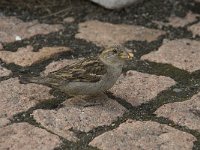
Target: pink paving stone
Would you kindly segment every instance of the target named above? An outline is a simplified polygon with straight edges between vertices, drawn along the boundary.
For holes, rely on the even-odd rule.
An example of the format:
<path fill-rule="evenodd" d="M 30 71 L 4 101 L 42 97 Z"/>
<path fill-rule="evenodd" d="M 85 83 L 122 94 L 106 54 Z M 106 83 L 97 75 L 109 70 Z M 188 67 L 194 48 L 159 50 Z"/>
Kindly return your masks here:
<path fill-rule="evenodd" d="M 125 74 L 127 75 L 121 75 L 116 84 L 112 87 L 110 91 L 116 96 L 124 99 L 128 102 L 132 104 L 133 106 L 137 106 L 143 103 L 145 103 L 156 97 L 161 91 L 165 90 L 174 85 L 175 85 L 176 82 L 172 79 L 168 77 L 163 76 L 159 76 L 142 73 L 134 71 L 129 71 Z"/>
<path fill-rule="evenodd" d="M 0 65 L 0 77 L 9 76 L 12 72 L 9 70 L 5 68 Z"/>
<path fill-rule="evenodd" d="M 3 48 L 3 46 L 0 42 L 0 50 L 4 49 Z"/>
<path fill-rule="evenodd" d="M 5 126 L 9 124 L 10 122 L 10 120 L 6 118 L 0 118 L 0 128 Z"/>
<path fill-rule="evenodd" d="M 183 132 L 173 128 L 166 125 L 160 124 L 156 122 L 148 121 L 141 121 L 127 120 L 126 122 L 122 124 L 117 128 L 111 131 L 109 131 L 93 139 L 89 144 L 90 145 L 98 148 L 104 150 L 159 150 L 179 150 L 177 149 L 186 150 L 192 150 L 194 140 L 196 142 L 196 138 L 192 135 L 188 133 Z"/>
<path fill-rule="evenodd" d="M 195 95 L 189 100 L 181 102 L 177 102 L 166 104 L 160 107 L 155 113 L 156 114 L 160 117 L 161 116 L 169 119 L 182 126 L 186 126 L 191 129 L 196 130 L 199 132 L 200 132 L 200 93 L 199 93 Z"/>
<path fill-rule="evenodd" d="M 188 30 L 192 32 L 194 37 L 197 35 L 200 36 L 200 21 L 199 23 L 193 24 L 193 25 L 188 27 Z"/>
<path fill-rule="evenodd" d="M 23 111 L 25 111 L 31 107 L 35 106 L 38 103 L 48 99 L 53 98 L 53 96 L 49 94 L 50 89 L 51 88 L 40 85 L 34 84 L 20 84 L 18 79 L 16 78 L 10 78 L 12 79 L 5 80 L 1 82 L 0 83 L 0 98 L 1 96 L 0 103 L 0 118 L 11 118 L 13 115 Z"/>
<path fill-rule="evenodd" d="M 55 55 L 59 53 L 65 52 L 71 50 L 67 47 L 44 47 L 37 52 L 33 52 L 33 47 L 31 46 L 26 46 L 28 47 L 20 48 L 15 52 L 5 51 L 0 51 L 0 59 L 7 63 L 14 63 L 21 66 L 25 67 L 26 66 L 30 66 L 35 63 L 42 61 L 54 56 Z"/>
<path fill-rule="evenodd" d="M 197 17 L 200 16 L 200 15 L 196 14 L 193 13 L 189 11 L 185 17 L 183 18 L 178 17 L 176 16 L 172 16 L 168 18 L 168 21 L 170 22 L 166 23 L 167 22 L 153 21 L 153 22 L 161 26 L 166 26 L 170 25 L 174 27 L 183 27 L 189 24 L 190 23 L 197 21 Z"/>
<path fill-rule="evenodd" d="M 37 127 L 35 127 L 27 123 L 18 123 L 10 125 L 0 128 L 0 149 L 3 150 L 52 150 L 59 146 L 61 143 L 59 137 L 48 132 L 43 129 L 41 129 Z"/>
<path fill-rule="evenodd" d="M 164 42 L 163 45 L 157 50 L 159 51 L 154 51 L 141 57 L 142 60 L 146 60 L 159 63 L 170 64 L 178 68 L 191 72 L 193 72 L 200 69 L 200 42 L 198 41 L 186 39 L 177 39 L 179 40 L 175 40 Z"/>
<path fill-rule="evenodd" d="M 94 21 L 90 21 L 84 22 L 79 24 L 79 32 L 75 37 L 79 39 L 83 39 L 87 41 L 90 41 L 98 45 L 103 46 L 108 46 L 117 44 L 121 44 L 127 41 L 132 40 L 142 41 L 146 41 L 150 42 L 156 40 L 157 38 L 165 33 L 164 31 L 146 28 L 142 26 L 130 25 L 120 24 L 116 24 L 106 23 L 95 20 Z"/>
<path fill-rule="evenodd" d="M 99 126 L 104 126 L 112 124 L 112 122 L 116 120 L 123 115 L 126 110 L 126 109 L 119 104 L 115 101 L 104 96 L 104 97 L 96 99 L 96 102 L 101 103 L 103 104 L 99 105 L 84 107 L 84 104 L 86 104 L 89 102 L 95 102 L 90 99 L 84 100 L 83 101 L 83 97 L 77 97 L 66 100 L 63 104 L 63 107 L 57 110 L 35 110 L 33 113 L 34 117 L 41 125 L 55 133 L 72 141 L 76 140 L 78 139 L 73 136 L 69 137 L 70 133 L 69 132 L 70 129 L 86 132 L 88 132 L 93 129 Z"/>
<path fill-rule="evenodd" d="M 10 17 L 0 16 L 0 23 L 1 21 L 0 28 L 0 42 L 13 42 L 17 40 L 28 38 L 38 34 L 47 34 L 51 32 L 56 32 L 64 28 L 63 27 L 62 25 L 55 24 L 57 25 L 40 24 L 38 21 L 35 20 L 31 22 L 24 22 L 21 20 L 15 17 Z"/>

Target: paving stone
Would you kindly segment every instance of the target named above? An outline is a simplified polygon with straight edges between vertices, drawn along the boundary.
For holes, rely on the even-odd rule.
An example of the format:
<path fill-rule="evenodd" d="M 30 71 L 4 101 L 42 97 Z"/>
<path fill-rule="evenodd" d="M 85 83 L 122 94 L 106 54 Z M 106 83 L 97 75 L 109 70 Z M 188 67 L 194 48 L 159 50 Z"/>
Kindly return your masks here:
<path fill-rule="evenodd" d="M 10 120 L 6 118 L 0 118 L 0 128 L 5 126 L 9 124 L 10 122 Z"/>
<path fill-rule="evenodd" d="M 137 106 L 143 103 L 145 103 L 156 97 L 161 91 L 165 90 L 174 85 L 175 85 L 176 82 L 172 79 L 168 77 L 163 76 L 159 76 L 142 73 L 134 71 L 129 71 L 125 74 L 127 75 L 121 75 L 116 84 L 112 87 L 110 91 L 116 96 L 126 100 L 126 101 L 130 103 L 134 106 Z"/>
<path fill-rule="evenodd" d="M 164 34 L 165 34 L 165 32 L 160 30 L 151 29 L 140 26 L 133 25 L 117 24 L 106 23 L 98 21 L 86 21 L 88 22 L 80 23 L 79 26 L 79 33 L 74 36 L 79 39 L 84 39 L 84 40 L 93 42 L 98 45 L 103 46 L 108 46 L 116 44 L 121 44 L 127 41 L 133 40 L 140 41 L 146 41 L 150 42 L 155 40 L 160 36 Z"/>
<path fill-rule="evenodd" d="M 67 47 L 44 47 L 37 52 L 33 52 L 33 47 L 31 46 L 26 46 L 28 47 L 20 48 L 15 52 L 7 51 L 0 51 L 0 59 L 7 63 L 14 63 L 21 66 L 25 67 L 26 66 L 30 66 L 35 63 L 42 61 L 54 56 L 55 55 L 59 53 L 65 52 L 71 50 Z"/>
<path fill-rule="evenodd" d="M 72 17 L 68 17 L 63 20 L 65 23 L 71 23 L 75 21 L 76 20 Z"/>
<path fill-rule="evenodd" d="M 37 122 L 41 124 L 46 128 L 59 135 L 66 138 L 71 141 L 78 140 L 72 135 L 72 131 L 70 134 L 70 129 L 72 129 L 76 131 L 88 132 L 93 129 L 99 126 L 102 126 L 109 125 L 119 117 L 121 117 L 126 110 L 125 109 L 125 108 L 120 105 L 115 101 L 106 97 L 107 96 L 104 96 L 100 98 L 90 99 L 85 98 L 86 100 L 85 99 L 84 101 L 84 97 L 77 97 L 69 99 L 65 101 L 60 109 L 56 110 L 36 110 L 32 113 Z M 87 107 L 83 106 L 92 103 L 96 102 L 95 101 L 98 103 L 103 103 L 101 104 L 97 104 L 94 106 L 88 106 Z"/>
<path fill-rule="evenodd" d="M 32 84 L 20 84 L 18 79 L 16 78 L 10 78 L 12 79 L 5 80 L 1 82 L 0 83 L 0 98 L 1 96 L 0 103 L 0 118 L 10 118 L 15 114 L 20 112 L 25 111 L 31 107 L 35 106 L 38 103 L 47 99 L 53 98 L 53 96 L 49 94 L 50 88 L 42 85 Z"/>
<path fill-rule="evenodd" d="M 166 41 L 168 42 L 165 41 L 158 51 L 154 51 L 141 57 L 142 60 L 146 60 L 154 62 L 161 63 L 170 64 L 178 68 L 191 72 L 195 71 L 200 69 L 200 42 L 198 41 L 186 39 L 176 39 L 178 40 Z"/>
<path fill-rule="evenodd" d="M 79 60 L 81 59 L 65 59 L 63 60 L 57 61 L 53 61 L 53 62 L 46 66 L 45 70 L 41 73 L 42 76 L 46 76 L 47 75 L 51 72 L 53 72 L 60 69 L 70 65 L 78 61 Z"/>
<path fill-rule="evenodd" d="M 5 68 L 0 65 L 0 77 L 9 76 L 12 72 L 9 70 Z"/>
<path fill-rule="evenodd" d="M 188 30 L 192 32 L 193 33 L 193 37 L 197 36 L 196 35 L 200 36 L 200 22 L 198 23 L 197 23 L 193 25 L 188 27 Z"/>
<path fill-rule="evenodd" d="M 196 130 L 199 132 L 200 132 L 200 93 L 199 93 L 195 95 L 189 100 L 181 102 L 177 102 L 166 104 L 160 107 L 155 113 L 157 116 L 161 116 L 169 119 L 174 121 L 175 123 L 180 125 L 182 126 L 186 126 L 191 129 Z"/>
<path fill-rule="evenodd" d="M 38 149 L 47 150 L 52 150 L 59 146 L 61 143 L 59 137 L 48 132 L 43 129 L 41 129 L 37 127 L 35 127 L 27 123 L 18 123 L 10 125 L 9 125 L 0 129 L 0 149 L 3 150 L 40 150 Z"/>
<path fill-rule="evenodd" d="M 183 27 L 189 24 L 190 23 L 197 21 L 197 17 L 200 16 L 200 15 L 196 14 L 193 13 L 189 11 L 185 17 L 183 18 L 178 17 L 176 16 L 172 16 L 168 18 L 168 22 L 166 23 L 167 22 L 156 21 L 152 21 L 157 24 L 161 27 L 164 26 L 168 26 L 170 25 L 174 27 Z"/>
<path fill-rule="evenodd" d="M 186 150 L 192 150 L 194 140 L 196 142 L 196 138 L 192 135 L 188 133 L 183 132 L 168 126 L 157 123 L 158 122 L 147 121 L 141 122 L 143 121 L 138 121 L 128 120 L 128 121 L 122 124 L 117 128 L 111 131 L 109 131 L 93 139 L 89 144 L 90 145 L 98 148 L 104 150 L 132 150 L 130 149 L 139 150 L 169 150 L 167 149 L 174 150 L 179 150 L 177 149 Z"/>
<path fill-rule="evenodd" d="M 3 48 L 3 46 L 0 42 L 0 50 L 4 49 Z"/>
<path fill-rule="evenodd" d="M 35 20 L 30 22 L 24 22 L 21 20 L 15 17 L 10 17 L 0 16 L 0 23 L 1 21 L 0 28 L 0 42 L 13 42 L 17 40 L 21 40 L 27 38 L 29 38 L 35 35 L 40 34 L 47 34 L 51 32 L 56 32 L 64 28 L 62 27 L 64 26 L 56 24 L 58 25 L 56 25 L 40 24 L 39 22 Z"/>

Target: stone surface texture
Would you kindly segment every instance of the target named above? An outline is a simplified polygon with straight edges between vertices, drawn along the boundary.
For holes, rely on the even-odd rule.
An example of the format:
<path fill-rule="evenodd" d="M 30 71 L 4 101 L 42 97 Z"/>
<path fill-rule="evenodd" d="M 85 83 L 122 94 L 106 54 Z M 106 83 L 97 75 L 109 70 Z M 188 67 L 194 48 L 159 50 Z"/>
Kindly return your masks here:
<path fill-rule="evenodd" d="M 189 28 L 187 29 L 193 33 L 193 37 L 198 36 L 196 35 L 200 36 L 200 22 L 195 24 L 194 24 L 188 27 Z"/>
<path fill-rule="evenodd" d="M 107 150 L 114 150 L 118 149 L 123 150 L 128 150 L 132 149 L 137 150 L 157 150 L 157 149 L 161 150 L 165 150 L 169 149 L 171 150 L 175 150 L 179 149 L 186 150 L 192 149 L 193 145 L 193 143 L 196 139 L 195 137 L 190 134 L 180 131 L 166 125 L 163 125 L 156 122 L 148 121 L 142 121 L 144 122 L 138 121 L 128 120 L 128 121 L 122 124 L 117 128 L 111 131 L 109 131 L 93 139 L 94 140 L 90 142 L 90 145 L 94 146 L 100 149 Z"/>
<path fill-rule="evenodd" d="M 36 121 L 43 125 L 46 128 L 59 135 L 68 139 L 69 140 L 74 141 L 78 140 L 74 136 L 70 130 L 71 129 L 75 130 L 76 131 L 88 132 L 93 129 L 99 126 L 101 126 L 110 125 L 113 121 L 117 120 L 117 118 L 122 116 L 126 110 L 125 108 L 120 105 L 115 101 L 111 99 L 109 99 L 105 96 L 101 97 L 96 99 L 97 100 L 85 98 L 85 100 L 82 99 L 84 98 L 78 97 L 70 99 L 67 100 L 63 103 L 61 108 L 57 110 L 37 110 L 33 112 L 34 117 Z M 86 105 L 84 104 L 92 103 L 96 102 L 96 106 L 83 107 Z"/>
<path fill-rule="evenodd" d="M 59 137 L 48 132 L 43 129 L 30 125 L 27 123 L 18 123 L 10 125 L 9 125 L 0 129 L 0 149 L 3 150 L 40 150 L 38 149 L 45 150 L 52 150 L 59 146 L 61 143 Z"/>
<path fill-rule="evenodd" d="M 40 85 L 34 84 L 20 84 L 18 79 L 16 78 L 10 78 L 10 79 L 3 81 L 0 82 L 0 98 L 1 96 L 0 103 L 0 118 L 11 118 L 14 114 L 28 110 L 29 108 L 34 106 L 40 102 L 41 102 L 48 99 L 53 98 L 53 96 L 49 94 L 50 89 L 51 88 Z"/>
<path fill-rule="evenodd" d="M 174 85 L 175 85 L 175 81 L 172 79 L 168 77 L 152 75 L 138 72 L 134 71 L 128 71 L 125 76 L 123 75 L 119 78 L 116 84 L 112 87 L 110 91 L 116 96 L 122 98 L 133 105 L 133 106 L 137 106 L 143 103 L 145 103 L 156 97 L 161 91 L 165 90 Z"/>
<path fill-rule="evenodd" d="M 174 15 L 170 16 L 167 20 L 168 20 L 168 22 L 154 21 L 153 22 L 159 25 L 160 29 L 162 26 L 168 26 L 179 27 L 183 27 L 187 25 L 196 21 L 197 21 L 197 19 L 200 15 L 192 13 L 193 12 L 189 11 L 184 18 L 183 16 L 182 18 Z"/>
<path fill-rule="evenodd" d="M 142 60 L 146 60 L 159 63 L 170 64 L 180 69 L 187 70 L 185 71 L 193 72 L 200 69 L 200 42 L 198 41 L 186 39 L 179 39 L 175 40 L 169 41 L 163 43 L 163 45 L 157 50 L 159 51 L 154 51 L 141 57 Z"/>
<path fill-rule="evenodd" d="M 64 28 L 63 27 L 62 25 L 55 25 L 41 24 L 37 21 L 36 20 L 31 22 L 24 22 L 21 20 L 15 17 L 10 17 L 0 16 L 0 23 L 1 21 L 0 28 L 0 42 L 4 42 L 8 43 L 9 42 L 13 42 L 17 40 L 21 40 L 27 38 L 29 38 L 35 35 L 40 34 L 47 34 L 51 32 L 56 32 Z"/>
<path fill-rule="evenodd" d="M 160 107 L 155 113 L 156 114 L 160 117 L 161 116 L 169 119 L 182 126 L 186 126 L 191 129 L 196 130 L 199 132 L 200 132 L 200 93 L 199 93 L 195 95 L 189 100 L 181 102 L 177 102 L 166 104 Z"/>
<path fill-rule="evenodd" d="M 79 32 L 75 37 L 79 39 L 83 39 L 87 41 L 89 41 L 101 46 L 108 46 L 117 44 L 122 44 L 125 42 L 133 40 L 140 41 L 146 41 L 150 42 L 157 39 L 157 38 L 165 33 L 164 31 L 146 28 L 141 26 L 130 25 L 120 24 L 116 24 L 106 23 L 95 20 L 94 21 L 90 21 L 84 22 L 79 24 Z"/>
<path fill-rule="evenodd" d="M 25 67 L 26 66 L 30 66 L 35 63 L 37 63 L 41 61 L 45 60 L 59 53 L 69 51 L 70 49 L 66 47 L 44 47 L 37 52 L 33 52 L 33 47 L 31 46 L 26 46 L 28 47 L 20 48 L 15 52 L 5 51 L 0 51 L 0 57 L 4 62 L 9 63 L 14 63 L 21 66 Z"/>
<path fill-rule="evenodd" d="M 9 76 L 12 72 L 9 70 L 5 68 L 0 65 L 0 77 Z"/>

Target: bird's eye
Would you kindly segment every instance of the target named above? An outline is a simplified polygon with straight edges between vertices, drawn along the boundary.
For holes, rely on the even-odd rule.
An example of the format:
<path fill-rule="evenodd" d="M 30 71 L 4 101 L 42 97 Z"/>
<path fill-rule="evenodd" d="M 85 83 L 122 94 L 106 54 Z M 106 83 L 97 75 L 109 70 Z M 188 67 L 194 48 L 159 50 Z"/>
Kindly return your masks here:
<path fill-rule="evenodd" d="M 117 51 L 116 48 L 115 50 L 114 48 L 113 53 L 115 53 L 116 55 Z"/>

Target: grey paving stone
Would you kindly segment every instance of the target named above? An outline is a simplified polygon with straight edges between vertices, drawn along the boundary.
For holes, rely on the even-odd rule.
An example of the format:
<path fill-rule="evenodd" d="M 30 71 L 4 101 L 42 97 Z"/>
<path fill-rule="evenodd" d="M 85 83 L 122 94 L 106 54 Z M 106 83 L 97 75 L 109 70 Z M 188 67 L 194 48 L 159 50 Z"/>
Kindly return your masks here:
<path fill-rule="evenodd" d="M 193 37 L 197 36 L 196 35 L 200 36 L 200 22 L 195 24 L 194 24 L 188 27 L 188 30 L 192 32 L 193 33 Z"/>
<path fill-rule="evenodd" d="M 160 107 L 155 113 L 157 116 L 161 116 L 169 119 L 182 126 L 185 126 L 191 129 L 196 130 L 199 132 L 200 132 L 200 93 L 199 93 L 195 95 L 190 99 L 186 101 L 181 102 L 177 102 L 166 104 Z"/>
<path fill-rule="evenodd" d="M 0 77 L 9 76 L 12 72 L 9 70 L 5 68 L 0 65 Z"/>
<path fill-rule="evenodd" d="M 200 42 L 198 41 L 186 39 L 176 39 L 178 40 L 166 41 L 166 39 L 162 46 L 157 50 L 159 51 L 154 51 L 141 57 L 142 60 L 146 60 L 154 62 L 166 64 L 170 64 L 178 68 L 191 72 L 193 72 L 200 69 Z"/>
<path fill-rule="evenodd" d="M 1 82 L 0 83 L 0 98 L 1 96 L 0 103 L 0 118 L 12 118 L 13 115 L 18 113 L 24 111 L 28 110 L 29 108 L 34 106 L 40 102 L 41 102 L 48 99 L 53 98 L 53 96 L 49 94 L 50 89 L 51 88 L 40 85 L 34 84 L 20 84 L 18 79 L 16 78 L 10 78 L 12 79 L 5 80 Z"/>
<path fill-rule="evenodd" d="M 145 103 L 156 97 L 161 91 L 165 90 L 174 85 L 175 85 L 176 82 L 172 79 L 168 77 L 163 76 L 149 75 L 151 74 L 142 73 L 134 71 L 128 71 L 125 76 L 123 75 L 119 78 L 116 84 L 112 87 L 110 91 L 116 96 L 124 99 L 128 102 L 132 104 L 133 106 L 137 106 L 143 103 Z"/>
<path fill-rule="evenodd" d="M 77 97 L 70 99 L 66 100 L 63 104 L 62 108 L 61 108 L 57 110 L 35 110 L 33 113 L 34 118 L 47 129 L 71 141 L 77 141 L 77 139 L 70 130 L 71 129 L 78 131 L 87 132 L 99 126 L 103 126 L 112 124 L 113 121 L 117 120 L 117 118 L 122 116 L 126 110 L 125 108 L 120 105 L 115 101 L 104 96 L 94 100 L 94 99 L 87 98 L 81 97 Z M 85 107 L 84 106 L 95 102 L 96 100 L 96 104 L 95 106 L 91 106 Z"/>
<path fill-rule="evenodd" d="M 62 25 L 55 25 L 41 24 L 37 21 L 36 20 L 29 22 L 24 22 L 21 20 L 15 17 L 12 17 L 0 16 L 0 23 L 1 21 L 0 27 L 1 31 L 0 32 L 0 42 L 6 42 L 6 43 L 24 39 L 27 38 L 29 38 L 35 35 L 40 34 L 47 34 L 51 32 L 55 32 L 60 30 L 64 28 L 63 27 Z"/>
<path fill-rule="evenodd" d="M 35 63 L 42 61 L 54 56 L 55 55 L 62 52 L 70 51 L 71 50 L 67 47 L 44 47 L 37 52 L 33 52 L 33 47 L 31 46 L 26 46 L 28 47 L 20 48 L 15 52 L 5 51 L 0 51 L 0 59 L 1 59 L 5 62 L 9 64 L 10 63 L 14 63 L 21 66 L 25 67 L 26 66 L 30 66 Z"/>
<path fill-rule="evenodd" d="M 94 20 L 95 21 L 90 21 L 84 22 L 79 24 L 79 33 L 74 36 L 79 39 L 83 39 L 87 41 L 89 41 L 101 46 L 108 46 L 118 44 L 116 45 L 121 44 L 127 41 L 132 40 L 142 41 L 146 41 L 150 42 L 155 40 L 160 36 L 164 34 L 165 34 L 165 32 L 160 30 L 146 28 L 142 26 L 129 25 L 121 24 L 116 24 L 106 23 Z"/>
<path fill-rule="evenodd" d="M 57 147 L 61 144 L 59 137 L 48 132 L 43 129 L 36 127 L 33 126 L 27 123 L 17 123 L 15 124 L 9 125 L 2 128 L 0 128 L 0 149 L 3 150 L 52 150 Z"/>
<path fill-rule="evenodd" d="M 197 140 L 196 139 L 193 135 L 183 132 L 173 128 L 166 125 L 163 125 L 156 122 L 148 121 L 138 121 L 128 120 L 128 121 L 122 124 L 117 128 L 111 131 L 106 132 L 103 134 L 93 139 L 89 144 L 90 145 L 98 148 L 104 150 L 159 150 L 179 150 L 177 149 L 186 150 L 192 150 L 193 144 L 193 142 Z"/>

